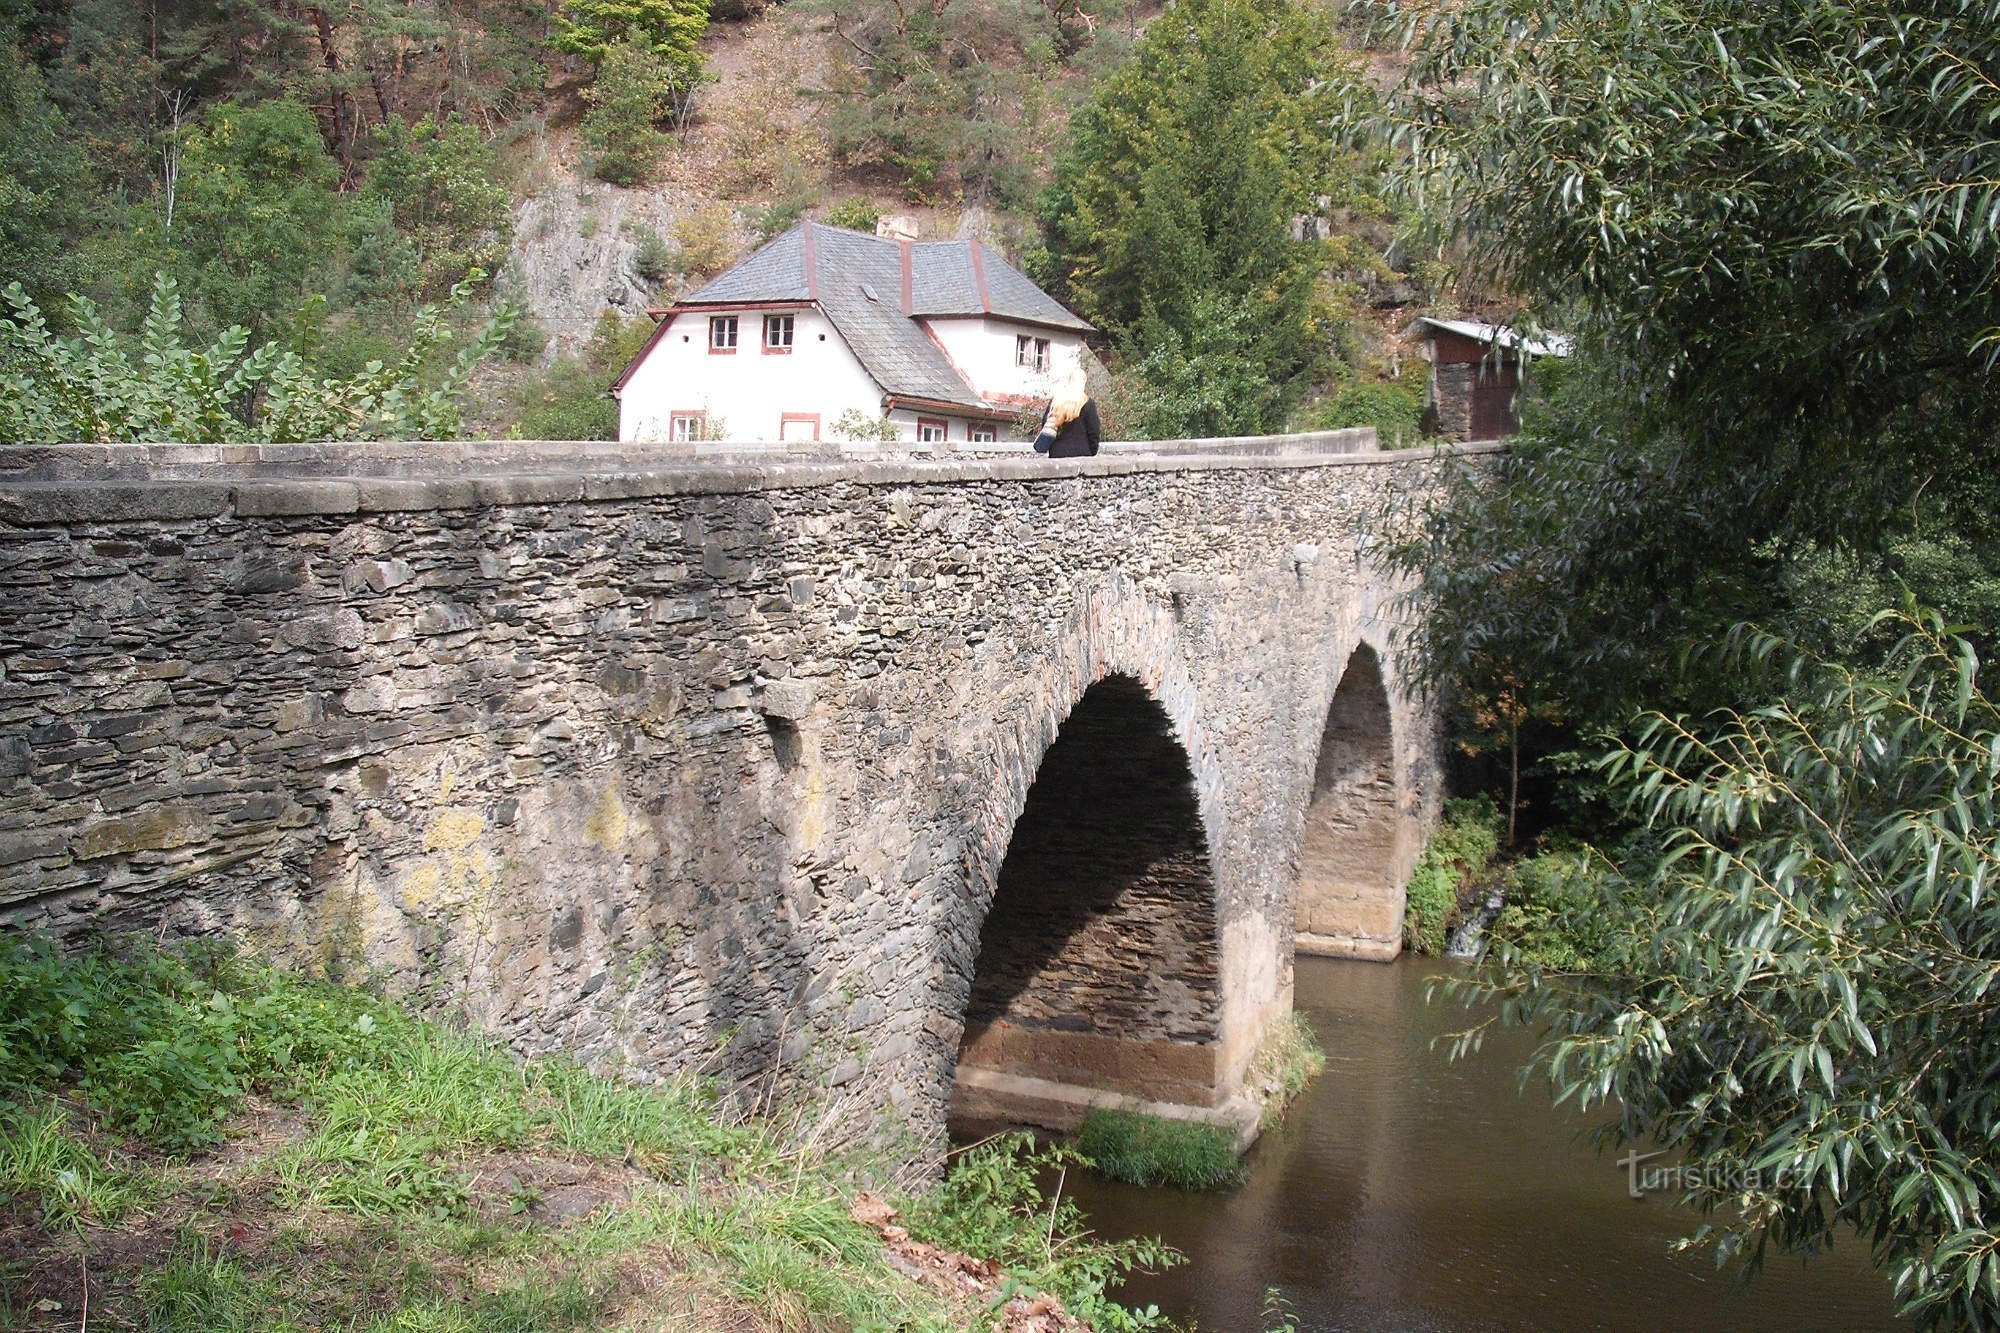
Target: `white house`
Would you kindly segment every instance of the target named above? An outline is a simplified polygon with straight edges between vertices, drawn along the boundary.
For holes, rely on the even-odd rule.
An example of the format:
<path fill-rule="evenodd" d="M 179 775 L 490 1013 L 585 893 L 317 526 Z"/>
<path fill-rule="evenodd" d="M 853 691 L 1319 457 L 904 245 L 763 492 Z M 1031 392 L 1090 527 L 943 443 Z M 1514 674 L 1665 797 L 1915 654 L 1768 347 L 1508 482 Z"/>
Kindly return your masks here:
<path fill-rule="evenodd" d="M 986 442 L 1016 434 L 1018 419 L 1041 411 L 1054 385 L 1078 363 L 1090 325 L 1068 311 L 992 250 L 977 241 L 921 242 L 884 238 L 807 222 L 785 233 L 664 311 L 648 341 L 614 381 L 622 440 L 804 441 L 835 438 L 835 423 L 876 425 L 886 418 L 900 439 L 915 443 Z"/>

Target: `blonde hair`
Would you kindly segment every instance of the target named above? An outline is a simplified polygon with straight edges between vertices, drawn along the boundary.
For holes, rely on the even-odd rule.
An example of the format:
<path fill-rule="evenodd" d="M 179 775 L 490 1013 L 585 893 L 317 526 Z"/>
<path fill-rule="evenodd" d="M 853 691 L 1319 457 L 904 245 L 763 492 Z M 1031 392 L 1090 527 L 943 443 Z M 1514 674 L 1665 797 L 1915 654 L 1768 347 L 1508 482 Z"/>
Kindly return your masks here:
<path fill-rule="evenodd" d="M 1082 411 L 1088 399 L 1087 376 L 1080 361 L 1056 390 L 1049 404 L 1047 426 L 1058 431 L 1075 419 Z"/>

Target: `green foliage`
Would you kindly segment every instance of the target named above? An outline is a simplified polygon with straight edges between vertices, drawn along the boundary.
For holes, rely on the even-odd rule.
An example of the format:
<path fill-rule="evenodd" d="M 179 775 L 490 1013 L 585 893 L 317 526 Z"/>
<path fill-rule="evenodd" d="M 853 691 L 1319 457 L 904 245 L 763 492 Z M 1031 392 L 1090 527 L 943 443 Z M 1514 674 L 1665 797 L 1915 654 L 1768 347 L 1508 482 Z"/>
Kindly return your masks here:
<path fill-rule="evenodd" d="M 709 7 L 705 0 L 565 0 L 555 18 L 554 48 L 587 58 L 602 71 L 620 45 L 656 57 L 654 68 L 675 85 L 691 88 L 701 74 L 700 42 L 708 27 Z"/>
<path fill-rule="evenodd" d="M 1144 355 L 1125 376 L 1126 398 L 1122 406 L 1120 433 L 1141 439 L 1197 438 L 1257 434 L 1272 429 L 1280 419 L 1290 391 L 1283 382 L 1272 380 L 1254 349 L 1259 336 L 1259 312 L 1249 303 L 1216 292 L 1194 295 L 1185 328 L 1162 320 L 1149 320 L 1137 345 L 1145 348 Z"/>
<path fill-rule="evenodd" d="M 812 0 L 842 41 L 827 131 L 837 158 L 852 170 L 881 173 L 915 200 L 965 200 L 1013 210 L 1028 206 L 1045 161 L 1053 155 L 1067 84 L 1060 77 L 1062 63 L 1117 45 L 1085 28 L 1073 0 L 957 0 L 899 8 L 858 0 Z M 1122 4 L 1097 5 L 1098 30 L 1110 34 Z"/>
<path fill-rule="evenodd" d="M 2000 290 L 2000 181 L 1973 164 L 1990 157 L 2000 9 L 1992 0 L 1877 7 L 1584 3 L 1532 11 L 1506 0 L 1426 12 L 1412 90 L 1396 110 L 1411 164 L 1403 182 L 1487 274 L 1583 337 L 1584 351 L 1485 499 L 1457 494 L 1402 566 L 1420 573 L 1438 683 L 1477 685 L 1503 668 L 1578 724 L 1619 725 L 1635 706 L 1706 706 L 1731 699 L 1729 681 L 1681 678 L 1682 651 L 1742 619 L 1785 623 L 1770 604 L 1787 560 L 1811 543 L 1880 561 L 1879 543 L 1917 525 L 1981 537 L 1996 501 L 1993 309 Z"/>
<path fill-rule="evenodd" d="M 1484 872 L 1498 850 L 1502 817 L 1491 798 L 1484 795 L 1469 799 L 1447 799 L 1441 819 L 1432 830 L 1423 853 L 1411 875 L 1406 892 L 1405 940 L 1408 948 L 1419 954 L 1437 956 L 1444 952 L 1448 927 L 1457 910 L 1457 901 L 1462 888 Z"/>
<path fill-rule="evenodd" d="M 1150 1238 L 1107 1243 L 1089 1238 L 1083 1214 L 1071 1198 L 1046 1192 L 1042 1182 L 1053 1173 L 1060 1181 L 1071 1169 L 1087 1165 L 1074 1149 L 1037 1146 L 1027 1132 L 1013 1132 L 957 1151 L 941 1184 L 901 1203 L 906 1228 L 918 1239 L 991 1260 L 1027 1288 L 1055 1293 L 1074 1315 L 1112 1333 L 1132 1333 L 1168 1327 L 1155 1308 L 1133 1313 L 1106 1299 L 1106 1289 L 1132 1268 L 1162 1269 L 1183 1260 L 1178 1253 Z"/>
<path fill-rule="evenodd" d="M 1545 851 L 1509 865 L 1503 884 L 1504 906 L 1488 935 L 1493 948 L 1508 950 L 1513 964 L 1559 972 L 1587 972 L 1610 947 L 1615 921 L 1601 910 L 1603 894 L 1598 878 L 1615 873 L 1615 868 L 1590 849 Z"/>
<path fill-rule="evenodd" d="M 873 234 L 884 212 L 880 206 L 866 198 L 854 198 L 842 202 L 826 212 L 823 220 L 830 226 Z"/>
<path fill-rule="evenodd" d="M 1561 1097 L 1614 1113 L 1607 1135 L 1681 1151 L 1702 1167 L 1691 1201 L 1720 1215 L 1709 1237 L 1726 1253 L 1816 1249 L 1850 1224 L 1872 1245 L 1912 1312 L 1928 1325 L 1981 1327 L 2000 1317 L 2000 1177 L 1989 1149 L 2000 1106 L 2000 1027 L 1991 1011 L 2000 950 L 2000 709 L 1982 686 L 1977 654 L 1930 612 L 1894 617 L 1906 634 L 1874 671 L 1835 665 L 1766 634 L 1739 632 L 1716 654 L 1768 703 L 1692 721 L 1657 713 L 1607 761 L 1607 772 L 1668 844 L 1651 869 L 1597 877 L 1597 911 L 1616 922 L 1592 972 L 1579 979 L 1504 960 L 1479 989 L 1504 999 L 1509 1019 L 1553 1030 L 1538 1057 Z"/>
<path fill-rule="evenodd" d="M 1252 1062 L 1249 1077 L 1252 1086 L 1266 1091 L 1266 1099 L 1261 1118 L 1267 1130 L 1280 1122 L 1286 1109 L 1325 1068 L 1325 1054 L 1308 1020 L 1301 1013 L 1289 1012 L 1273 1022 Z"/>
<path fill-rule="evenodd" d="M 67 441 L 236 442 L 442 438 L 455 433 L 460 419 L 458 399 L 473 368 L 495 348 L 515 316 L 505 307 L 440 370 L 431 363 L 460 336 L 436 306 L 417 311 L 412 342 L 395 362 L 370 362 L 357 376 L 341 379 L 319 377 L 299 354 L 270 341 L 250 351 L 248 330 L 232 326 L 205 348 L 187 344 L 178 285 L 164 273 L 155 280 L 150 308 L 136 340 L 111 329 L 88 298 L 71 297 L 68 314 L 80 333 L 67 337 L 52 333 L 39 309 L 17 283 L 0 293 L 12 315 L 0 321 L 0 441 L 46 443 Z M 462 307 L 470 297 L 469 282 L 452 290 L 452 307 Z"/>
<path fill-rule="evenodd" d="M 99 951 L 65 958 L 43 937 L 0 940 L 0 1097 L 15 1098 L 37 1089 L 70 1085 L 104 1115 L 105 1123 L 177 1153 L 213 1143 L 217 1127 L 253 1085 L 276 1092 L 295 1087 L 302 1076 L 367 1064 L 376 1050 L 376 1036 L 397 1019 L 364 995 L 314 986 L 244 964 L 228 953 L 206 950 L 177 955 L 137 948 L 126 954 Z"/>
<path fill-rule="evenodd" d="M 1329 130 L 1336 105 L 1366 93 L 1324 10 L 1286 0 L 1197 0 L 1174 6 L 1149 26 L 1130 60 L 1104 79 L 1072 120 L 1071 139 L 1041 206 L 1046 248 L 1035 266 L 1079 311 L 1116 339 L 1155 389 L 1155 401 L 1139 413 L 1150 435 L 1272 430 L 1329 344 L 1329 312 L 1319 287 L 1325 256 L 1321 242 L 1293 236 L 1293 218 L 1361 200 L 1370 188 L 1360 155 L 1336 157 Z"/>
<path fill-rule="evenodd" d="M 1113 1179 L 1140 1186 L 1168 1185 L 1185 1190 L 1210 1190 L 1239 1184 L 1243 1171 L 1229 1134 L 1215 1126 L 1127 1111 L 1092 1110 L 1080 1128 L 1076 1140 L 1077 1151 L 1095 1169 Z"/>
<path fill-rule="evenodd" d="M 389 205 L 396 228 L 413 249 L 421 276 L 416 287 L 424 297 L 442 296 L 474 269 L 491 274 L 506 257 L 512 203 L 505 188 L 495 180 L 496 162 L 493 149 L 474 126 L 455 116 L 439 120 L 428 116 L 409 129 L 399 120 L 391 120 L 377 131 L 377 151 L 368 171 L 367 192 Z"/>
<path fill-rule="evenodd" d="M 339 212 L 333 192 L 342 172 L 326 150 L 311 110 L 295 101 L 280 100 L 250 105 L 230 103 L 214 106 L 184 137 L 172 225 L 163 219 L 148 237 L 163 267 L 176 278 L 203 326 L 242 325 L 264 333 L 308 298 L 336 241 Z"/>
<path fill-rule="evenodd" d="M 668 59 L 640 41 L 624 37 L 610 46 L 602 55 L 597 79 L 584 95 L 589 107 L 580 124 L 592 173 L 600 179 L 619 185 L 633 185 L 647 178 L 668 139 L 659 127 L 675 106 L 680 87 L 675 67 Z"/>
<path fill-rule="evenodd" d="M 1414 445 L 1423 439 L 1421 424 L 1423 405 L 1421 393 L 1407 380 L 1353 380 L 1342 384 L 1333 397 L 1314 414 L 1313 424 L 1316 429 L 1331 430 L 1359 427 L 1373 427 L 1383 448 L 1394 448 L 1400 443 Z"/>
<path fill-rule="evenodd" d="M 8 43 L 0 44 L 0 277 L 22 283 L 37 299 L 47 300 L 74 285 L 77 275 L 75 240 L 87 227 L 87 193 L 79 187 L 89 178 L 86 161 L 57 108 L 48 100 L 40 73 Z"/>
<path fill-rule="evenodd" d="M 660 233 L 649 228 L 639 234 L 632 259 L 632 272 L 647 282 L 655 284 L 662 282 L 673 271 L 674 249 Z"/>
<path fill-rule="evenodd" d="M 857 408 L 849 408 L 837 415 L 828 423 L 827 432 L 831 439 L 839 441 L 891 443 L 899 439 L 899 430 L 895 423 L 886 416 L 871 416 Z"/>
<path fill-rule="evenodd" d="M 1536 9 L 1505 0 L 1424 11 L 1413 89 L 1399 110 L 1411 166 L 1408 183 L 1488 272 L 1541 307 L 1599 334 L 1694 448 L 1690 459 L 1742 490 L 1738 511 L 1818 532 L 1863 533 L 1906 497 L 1910 451 L 1920 447 L 1931 475 L 1989 473 L 2000 408 L 1992 391 L 2000 251 L 2000 180 L 1988 169 L 1999 97 L 1990 71 L 2000 66 L 2000 2 L 1941 0 L 1907 6 L 1744 6 L 1723 0 L 1633 3 L 1605 0 Z"/>
<path fill-rule="evenodd" d="M 622 320 L 613 311 L 605 311 L 581 355 L 560 358 L 538 374 L 528 377 L 515 392 L 512 432 L 515 438 L 545 440 L 610 440 L 618 437 L 618 409 L 608 387 L 652 332 L 653 324 L 645 318 Z"/>

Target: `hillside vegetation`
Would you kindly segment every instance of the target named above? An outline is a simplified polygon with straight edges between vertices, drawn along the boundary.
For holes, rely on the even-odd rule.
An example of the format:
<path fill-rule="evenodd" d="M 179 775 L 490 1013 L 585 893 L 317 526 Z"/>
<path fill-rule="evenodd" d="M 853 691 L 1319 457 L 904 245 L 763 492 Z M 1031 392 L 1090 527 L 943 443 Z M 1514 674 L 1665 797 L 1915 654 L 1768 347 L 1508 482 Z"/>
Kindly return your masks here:
<path fill-rule="evenodd" d="M 17 0 L 0 11 L 0 285 L 16 281 L 61 334 L 73 326 L 71 294 L 88 298 L 108 328 L 137 332 L 160 274 L 175 282 L 186 341 L 203 345 L 234 326 L 299 358 L 306 378 L 344 379 L 403 358 L 425 306 L 467 283 L 473 299 L 454 314 L 466 338 L 504 300 L 521 312 L 478 376 L 463 431 L 580 437 L 611 433 L 616 417 L 603 388 L 645 328 L 645 314 L 803 217 L 870 230 L 885 213 L 907 214 L 926 236 L 981 235 L 1105 327 L 1113 425 L 1151 433 L 1413 420 L 1412 387 L 1394 381 L 1368 294 L 1416 295 L 1385 262 L 1397 220 L 1379 192 L 1380 160 L 1337 155 L 1326 137 L 1338 106 L 1374 94 L 1327 12 L 1297 0 L 1210 0 L 1175 11 L 1171 34 L 1147 37 L 1158 11 L 1141 0 L 804 0 L 777 10 L 753 0 L 663 0 L 341 0 L 309 7 L 284 0 Z M 1186 147 L 1236 155 L 1199 163 Z"/>

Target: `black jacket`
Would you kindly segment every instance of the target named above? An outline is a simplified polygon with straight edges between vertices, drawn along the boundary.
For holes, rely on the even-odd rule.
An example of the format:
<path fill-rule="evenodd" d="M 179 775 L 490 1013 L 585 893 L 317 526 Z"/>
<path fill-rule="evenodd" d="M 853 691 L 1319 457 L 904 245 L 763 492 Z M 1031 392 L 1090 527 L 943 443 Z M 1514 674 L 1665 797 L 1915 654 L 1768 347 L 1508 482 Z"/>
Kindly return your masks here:
<path fill-rule="evenodd" d="M 1089 456 L 1099 453 L 1101 435 L 1099 415 L 1094 401 L 1087 400 L 1078 416 L 1054 433 L 1046 452 L 1051 458 Z M 1044 436 L 1048 429 L 1045 417 Z"/>

